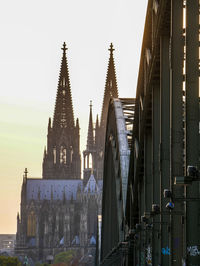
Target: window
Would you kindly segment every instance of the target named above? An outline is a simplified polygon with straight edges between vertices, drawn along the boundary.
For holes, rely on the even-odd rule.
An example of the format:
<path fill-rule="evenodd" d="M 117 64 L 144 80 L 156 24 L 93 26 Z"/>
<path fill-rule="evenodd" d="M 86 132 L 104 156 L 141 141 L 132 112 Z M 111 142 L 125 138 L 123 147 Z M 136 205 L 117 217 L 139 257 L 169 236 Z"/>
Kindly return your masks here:
<path fill-rule="evenodd" d="M 72 164 L 73 154 L 73 149 L 71 145 L 70 147 L 70 161 Z"/>
<path fill-rule="evenodd" d="M 32 237 L 36 235 L 36 216 L 32 210 L 31 212 L 28 216 L 27 225 L 27 236 L 29 237 L 33 236 Z"/>
<path fill-rule="evenodd" d="M 91 152 L 88 156 L 89 164 L 89 168 L 92 169 L 93 167 L 92 155 Z"/>
<path fill-rule="evenodd" d="M 66 164 L 66 148 L 63 147 L 65 146 L 61 146 L 60 149 L 60 163 L 62 164 Z"/>
<path fill-rule="evenodd" d="M 53 148 L 53 161 L 55 165 L 56 163 L 56 148 Z"/>

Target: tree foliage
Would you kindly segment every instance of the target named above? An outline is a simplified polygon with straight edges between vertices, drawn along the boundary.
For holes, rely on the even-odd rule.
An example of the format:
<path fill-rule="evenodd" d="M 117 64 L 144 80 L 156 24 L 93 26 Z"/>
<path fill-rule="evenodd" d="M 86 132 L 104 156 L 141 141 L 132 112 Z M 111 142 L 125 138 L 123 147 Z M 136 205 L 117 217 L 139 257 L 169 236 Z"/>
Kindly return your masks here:
<path fill-rule="evenodd" d="M 0 265 L 3 266 L 21 266 L 21 264 L 19 260 L 17 259 L 19 258 L 13 257 L 0 256 Z"/>
<path fill-rule="evenodd" d="M 56 255 L 54 259 L 54 266 L 58 266 L 56 265 L 62 266 L 60 265 L 64 266 L 68 266 L 71 261 L 72 261 L 76 254 L 76 252 L 72 250 L 69 250 L 65 252 L 62 252 Z"/>

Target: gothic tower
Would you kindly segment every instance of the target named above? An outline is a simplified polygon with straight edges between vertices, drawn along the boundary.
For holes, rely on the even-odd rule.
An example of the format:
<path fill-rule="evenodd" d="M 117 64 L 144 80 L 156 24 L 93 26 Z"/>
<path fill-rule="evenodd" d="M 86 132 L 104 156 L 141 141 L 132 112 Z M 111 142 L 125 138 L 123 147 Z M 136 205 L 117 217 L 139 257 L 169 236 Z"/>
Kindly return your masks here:
<path fill-rule="evenodd" d="M 46 148 L 44 152 L 43 165 L 43 179 L 81 179 L 81 167 L 80 150 L 79 121 L 77 118 L 75 126 L 74 119 L 73 108 L 69 76 L 67 60 L 66 55 L 66 44 L 64 43 L 62 49 L 63 53 L 60 72 L 57 93 L 54 114 L 53 123 L 51 123 L 51 119 L 49 118 L 48 130 L 47 139 L 47 151 Z"/>
<path fill-rule="evenodd" d="M 108 67 L 106 80 L 104 94 L 103 104 L 102 109 L 100 126 L 102 130 L 106 131 L 106 125 L 108 109 L 109 103 L 111 98 L 118 98 L 118 92 L 116 76 L 115 71 L 115 67 L 113 55 L 113 51 L 116 50 L 113 48 L 113 44 L 111 42 L 109 50 L 110 51 L 110 55 Z"/>
<path fill-rule="evenodd" d="M 90 103 L 90 110 L 88 130 L 88 134 L 86 150 L 83 152 L 84 164 L 84 169 L 83 173 L 84 181 L 86 184 L 91 174 L 93 174 L 97 181 L 103 179 L 103 171 L 104 149 L 105 142 L 106 126 L 108 109 L 109 103 L 111 98 L 118 98 L 117 79 L 116 81 L 115 67 L 113 53 L 114 50 L 112 42 L 109 49 L 110 55 L 109 61 L 106 80 L 104 94 L 100 124 L 99 119 L 97 114 L 95 129 L 93 125 L 92 110 L 92 106 Z M 93 135 L 95 130 L 95 136 Z"/>
<path fill-rule="evenodd" d="M 90 105 L 89 122 L 88 129 L 87 144 L 86 149 L 83 153 L 84 168 L 83 173 L 84 179 L 84 183 L 87 183 L 92 173 L 96 174 L 95 157 L 96 152 L 95 148 L 94 137 L 94 129 L 93 125 L 92 108 L 92 101 L 90 101 Z"/>
<path fill-rule="evenodd" d="M 104 150 L 105 142 L 106 126 L 108 110 L 109 103 L 111 98 L 118 98 L 118 91 L 117 84 L 114 61 L 113 52 L 115 49 L 113 48 L 113 44 L 111 43 L 109 48 L 110 54 L 106 79 L 102 109 L 101 116 L 100 124 L 99 126 L 98 116 L 97 118 L 95 136 L 96 159 L 95 161 L 96 163 L 96 173 L 97 179 L 102 179 L 103 177 L 103 170 Z"/>

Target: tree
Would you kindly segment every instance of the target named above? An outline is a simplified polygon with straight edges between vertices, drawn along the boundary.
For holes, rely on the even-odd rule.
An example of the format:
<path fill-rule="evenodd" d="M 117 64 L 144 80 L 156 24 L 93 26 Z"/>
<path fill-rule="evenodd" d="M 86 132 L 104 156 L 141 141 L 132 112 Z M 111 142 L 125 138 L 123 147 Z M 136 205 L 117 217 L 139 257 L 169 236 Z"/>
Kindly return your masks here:
<path fill-rule="evenodd" d="M 0 265 L 3 266 L 21 266 L 21 264 L 19 260 L 17 259 L 19 258 L 13 257 L 0 256 Z"/>
<path fill-rule="evenodd" d="M 56 255 L 54 259 L 54 266 L 66 266 L 70 265 L 70 263 L 76 255 L 76 252 L 72 250 L 69 250 L 65 252 L 62 252 Z"/>

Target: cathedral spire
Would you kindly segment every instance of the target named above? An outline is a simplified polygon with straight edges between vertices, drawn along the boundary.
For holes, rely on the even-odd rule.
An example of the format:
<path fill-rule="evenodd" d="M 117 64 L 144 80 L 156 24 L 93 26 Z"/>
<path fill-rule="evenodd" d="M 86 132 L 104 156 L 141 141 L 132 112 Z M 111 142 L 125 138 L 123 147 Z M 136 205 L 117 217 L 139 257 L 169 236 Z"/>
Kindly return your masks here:
<path fill-rule="evenodd" d="M 80 143 L 79 126 L 79 121 L 77 120 L 75 125 L 71 92 L 66 53 L 67 49 L 65 41 L 62 48 L 63 52 L 58 85 L 57 89 L 57 93 L 53 121 L 49 120 L 48 126 L 47 143 L 47 150 L 43 160 L 43 179 L 80 179 L 81 175 Z"/>
<path fill-rule="evenodd" d="M 88 129 L 87 144 L 87 150 L 93 150 L 94 146 L 94 138 L 93 129 L 93 125 L 92 110 L 92 101 L 90 101 L 90 107 L 89 122 Z"/>
<path fill-rule="evenodd" d="M 118 92 L 116 76 L 115 70 L 115 66 L 114 61 L 113 52 L 115 49 L 114 50 L 113 45 L 111 42 L 110 47 L 108 50 L 110 51 L 110 55 L 107 73 L 106 82 L 105 86 L 103 104 L 102 109 L 100 126 L 103 128 L 107 127 L 106 126 L 106 122 L 108 109 L 109 102 L 111 98 L 118 98 Z"/>
<path fill-rule="evenodd" d="M 63 53 L 60 71 L 58 86 L 56 100 L 54 115 L 53 124 L 53 128 L 73 128 L 74 126 L 74 118 L 72 100 L 70 85 L 70 82 L 68 68 L 66 53 L 67 49 L 65 42 L 64 43 L 62 48 L 63 52 Z"/>

